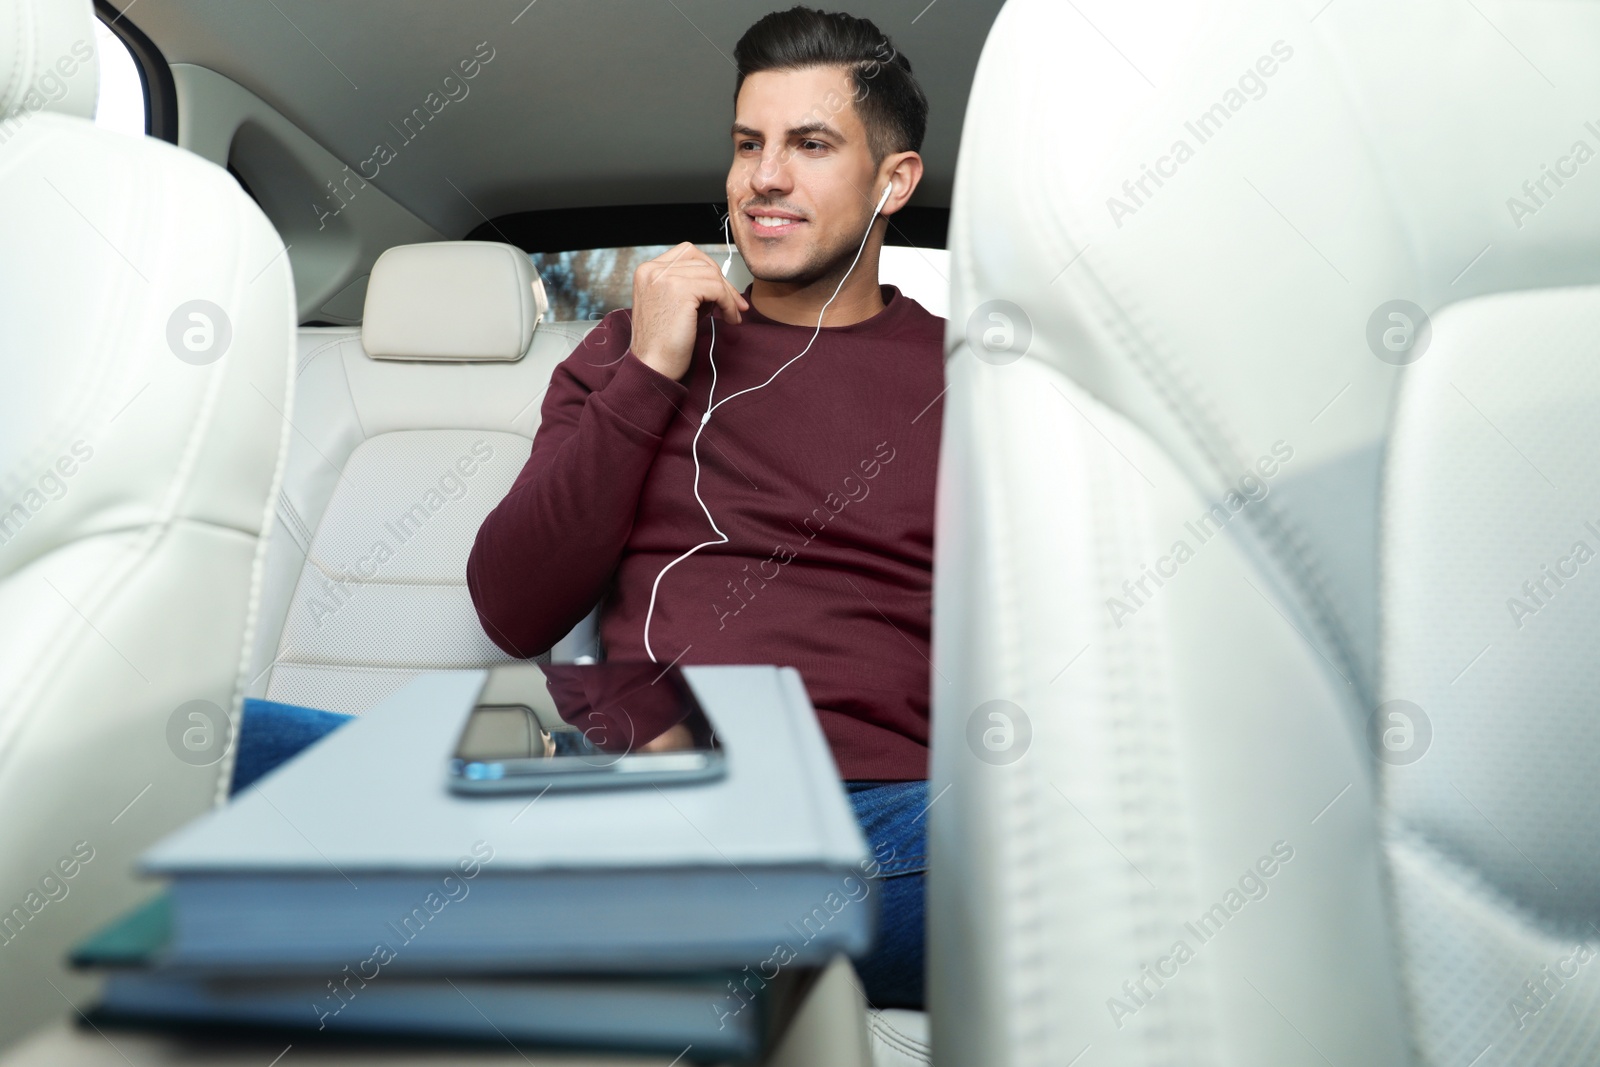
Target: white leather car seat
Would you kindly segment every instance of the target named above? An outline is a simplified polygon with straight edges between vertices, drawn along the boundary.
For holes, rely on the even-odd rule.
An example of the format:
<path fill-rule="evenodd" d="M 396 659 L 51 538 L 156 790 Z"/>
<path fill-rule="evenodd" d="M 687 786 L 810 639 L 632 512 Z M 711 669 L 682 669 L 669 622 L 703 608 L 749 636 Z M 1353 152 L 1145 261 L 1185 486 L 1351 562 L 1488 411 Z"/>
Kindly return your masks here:
<path fill-rule="evenodd" d="M 165 142 L 100 130 L 91 122 L 97 91 L 94 16 L 88 0 L 0 0 L 0 538 L 0 863 L 0 1045 L 46 1020 L 72 1016 L 91 982 L 62 968 L 66 948 L 152 892 L 131 875 L 133 860 L 148 844 L 204 810 L 212 796 L 238 698 L 265 527 L 286 441 L 294 344 L 293 283 L 283 246 L 267 219 L 225 171 Z"/>
<path fill-rule="evenodd" d="M 926 1012 L 908 1009 L 887 1009 L 867 1008 L 867 1033 L 872 1067 L 925 1067 L 932 1062 L 929 1038 L 929 1019 Z"/>
<path fill-rule="evenodd" d="M 510 245 L 487 242 L 440 242 L 392 247 L 374 264 L 361 327 L 313 327 L 300 329 L 294 434 L 268 556 L 261 622 L 252 656 L 250 695 L 346 713 L 362 713 L 424 670 L 473 669 L 511 661 L 485 636 L 465 586 L 465 561 L 483 517 L 502 499 L 530 453 L 544 392 L 554 368 L 595 324 L 591 322 L 547 322 L 545 292 L 527 254 Z M 585 653 L 591 634 L 582 627 L 551 654 L 568 660 Z"/>
<path fill-rule="evenodd" d="M 1010 0 L 988 38 L 966 116 L 952 215 L 952 305 L 935 579 L 929 1003 L 938 1064 L 1585 1064 L 1600 1059 L 1600 834 L 1594 822 L 1600 593 L 1587 576 L 1600 540 L 1594 455 L 1600 384 L 1592 349 L 1600 299 L 1600 11 L 1573 5 L 1218 1 L 1084 6 Z"/>

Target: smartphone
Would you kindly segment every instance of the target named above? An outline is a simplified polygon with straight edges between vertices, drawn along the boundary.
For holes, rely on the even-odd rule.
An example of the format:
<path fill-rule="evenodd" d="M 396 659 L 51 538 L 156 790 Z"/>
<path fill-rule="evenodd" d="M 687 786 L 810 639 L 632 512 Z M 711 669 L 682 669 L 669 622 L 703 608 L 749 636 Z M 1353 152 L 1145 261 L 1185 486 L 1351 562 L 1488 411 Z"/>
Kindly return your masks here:
<path fill-rule="evenodd" d="M 547 789 L 580 789 L 681 784 L 711 780 L 725 774 L 725 752 L 685 677 L 676 665 L 625 661 L 588 664 L 516 665 L 515 672 L 492 677 L 465 725 L 448 764 L 449 785 L 453 792 L 472 795 L 542 792 Z"/>

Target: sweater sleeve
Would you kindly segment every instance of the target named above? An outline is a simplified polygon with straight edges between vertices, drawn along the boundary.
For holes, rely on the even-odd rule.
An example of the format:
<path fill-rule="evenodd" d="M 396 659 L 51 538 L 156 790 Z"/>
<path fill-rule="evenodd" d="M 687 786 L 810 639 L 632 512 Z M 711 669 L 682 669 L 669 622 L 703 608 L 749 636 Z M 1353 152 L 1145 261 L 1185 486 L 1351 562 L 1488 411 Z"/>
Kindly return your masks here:
<path fill-rule="evenodd" d="M 667 428 L 687 394 L 687 387 L 646 365 L 628 350 L 632 324 L 626 311 L 608 315 L 553 372 L 529 459 L 506 495 L 480 526 L 467 565 L 467 584 L 484 631 L 498 647 L 515 657 L 530 657 L 548 650 L 593 608 L 603 594 L 631 531 L 641 491 Z"/>

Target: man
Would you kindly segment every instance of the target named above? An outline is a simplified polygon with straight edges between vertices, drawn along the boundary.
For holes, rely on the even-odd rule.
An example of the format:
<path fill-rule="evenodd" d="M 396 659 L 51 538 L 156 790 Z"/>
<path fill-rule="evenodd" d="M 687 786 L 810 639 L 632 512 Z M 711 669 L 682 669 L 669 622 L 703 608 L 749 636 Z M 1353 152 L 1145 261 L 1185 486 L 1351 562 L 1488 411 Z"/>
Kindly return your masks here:
<path fill-rule="evenodd" d="M 726 281 L 719 264 L 687 242 L 638 267 L 631 308 L 607 315 L 554 373 L 528 464 L 479 532 L 468 565 L 468 584 L 486 632 L 505 651 L 524 658 L 545 651 L 598 604 L 606 659 L 690 663 L 776 663 L 799 669 L 882 871 L 879 947 L 857 966 L 875 1005 L 922 1006 L 922 884 L 924 875 L 934 491 L 943 388 L 943 321 L 877 278 L 878 256 L 889 224 L 921 180 L 927 102 L 905 59 L 870 21 L 798 7 L 761 18 L 740 40 L 727 196 L 732 234 L 755 281 L 742 295 Z"/>

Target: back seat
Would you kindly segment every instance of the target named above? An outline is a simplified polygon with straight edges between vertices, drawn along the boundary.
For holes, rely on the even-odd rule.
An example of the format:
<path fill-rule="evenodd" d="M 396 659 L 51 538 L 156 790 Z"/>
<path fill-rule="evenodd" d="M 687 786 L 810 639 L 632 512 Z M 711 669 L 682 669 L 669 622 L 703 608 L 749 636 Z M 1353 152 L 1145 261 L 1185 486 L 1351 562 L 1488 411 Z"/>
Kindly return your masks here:
<path fill-rule="evenodd" d="M 288 460 L 267 551 L 245 695 L 359 715 L 424 671 L 479 668 L 513 661 L 484 634 L 465 585 L 466 562 L 477 528 L 508 490 L 531 450 L 544 394 L 555 366 L 570 354 L 595 322 L 545 322 L 546 293 L 527 255 L 510 245 L 481 242 L 444 242 L 391 248 L 373 265 L 362 327 L 310 327 L 300 329 Z M 871 1012 L 867 1020 L 876 1065 L 926 1064 L 926 1016 L 918 1012 Z M 595 611 L 539 661 L 600 659 Z M 735 253 L 728 279 L 741 290 L 751 277 Z M 219 782 L 219 801 L 228 794 L 232 765 Z"/>
<path fill-rule="evenodd" d="M 349 713 L 363 713 L 425 669 L 474 669 L 510 660 L 483 633 L 465 585 L 465 562 L 476 531 L 486 514 L 501 500 L 530 453 L 544 393 L 554 367 L 572 351 L 594 322 L 543 322 L 547 299 L 527 254 L 509 245 L 480 242 L 444 242 L 391 248 L 372 270 L 362 327 L 301 328 L 288 463 L 270 540 L 246 695 Z M 585 654 L 586 633 L 576 633 L 552 652 L 557 660 Z"/>

